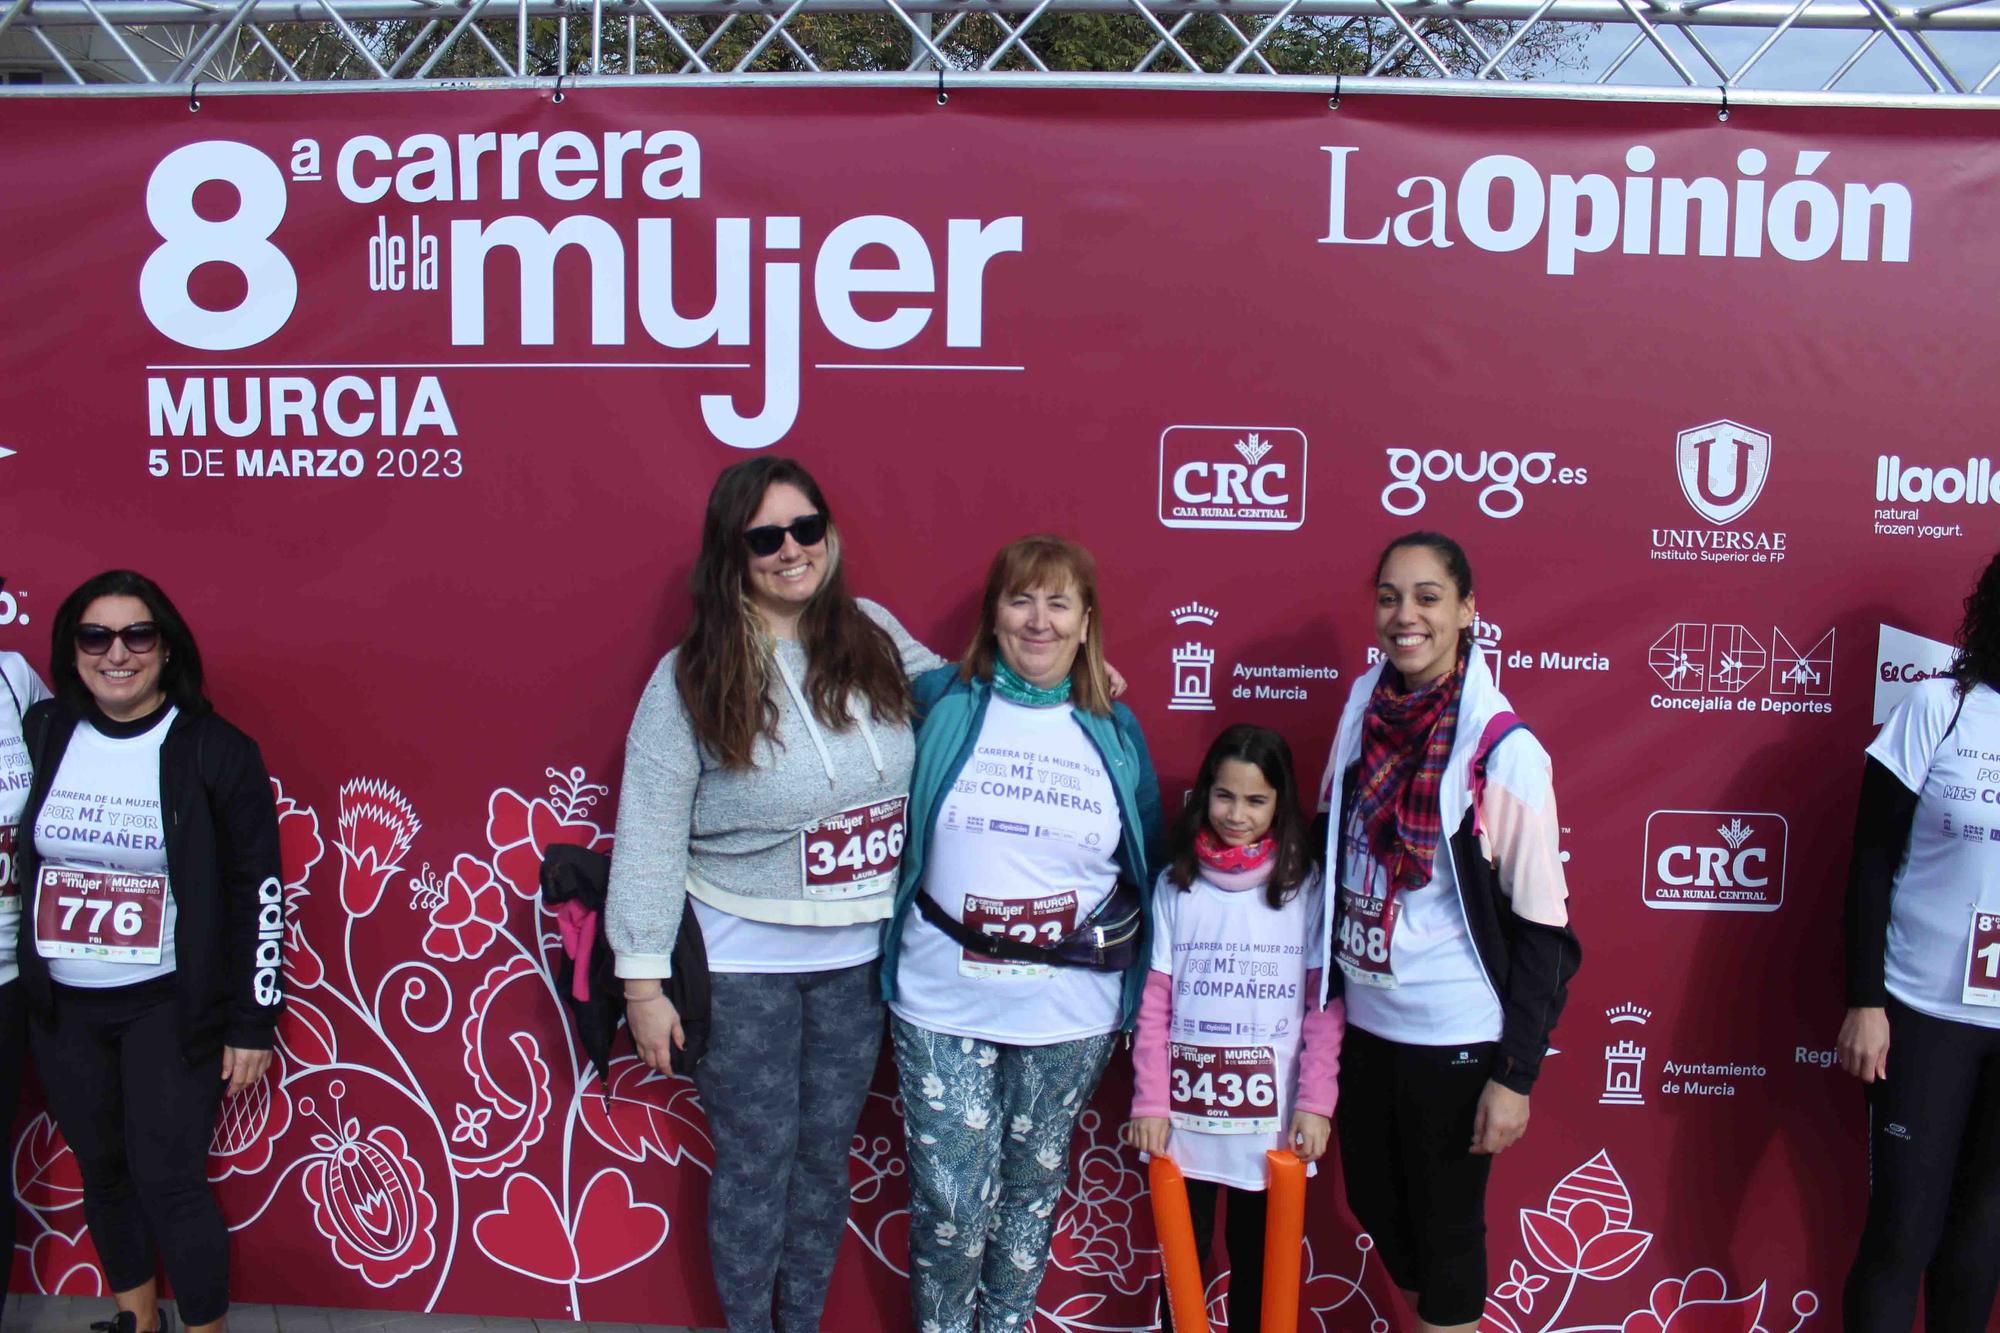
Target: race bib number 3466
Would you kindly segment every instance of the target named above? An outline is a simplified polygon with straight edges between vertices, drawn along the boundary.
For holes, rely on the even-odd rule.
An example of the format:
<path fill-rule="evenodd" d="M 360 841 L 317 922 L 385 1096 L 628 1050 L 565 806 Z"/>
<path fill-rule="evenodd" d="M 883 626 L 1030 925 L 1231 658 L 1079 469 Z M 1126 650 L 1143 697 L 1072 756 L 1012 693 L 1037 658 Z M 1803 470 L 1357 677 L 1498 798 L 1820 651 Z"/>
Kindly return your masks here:
<path fill-rule="evenodd" d="M 43 865 L 37 878 L 35 916 L 37 951 L 44 958 L 82 958 L 115 963 L 158 964 L 161 960 L 168 877 L 163 874 L 141 874 Z"/>
<path fill-rule="evenodd" d="M 18 826 L 11 824 L 0 824 L 0 911 L 18 911 L 20 890 L 16 875 Z"/>
<path fill-rule="evenodd" d="M 1170 1122 L 1177 1128 L 1212 1133 L 1270 1133 L 1280 1129 L 1274 1050 L 1271 1046 L 1211 1046 L 1171 1043 Z"/>
<path fill-rule="evenodd" d="M 893 890 L 905 841 L 905 796 L 899 796 L 877 803 L 857 806 L 819 820 L 801 831 L 803 890 L 808 899 L 833 900 L 860 898 Z"/>

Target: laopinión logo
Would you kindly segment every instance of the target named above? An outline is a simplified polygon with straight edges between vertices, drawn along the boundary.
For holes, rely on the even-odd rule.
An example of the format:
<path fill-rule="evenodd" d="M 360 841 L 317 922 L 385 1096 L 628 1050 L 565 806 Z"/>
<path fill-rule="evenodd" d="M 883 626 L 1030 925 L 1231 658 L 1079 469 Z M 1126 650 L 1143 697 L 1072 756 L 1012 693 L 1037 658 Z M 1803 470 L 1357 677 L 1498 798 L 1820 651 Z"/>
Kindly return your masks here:
<path fill-rule="evenodd" d="M 1922 505 L 1971 506 L 2000 503 L 2000 483 L 1996 483 L 1993 460 L 1974 457 L 1966 458 L 1963 467 L 1934 467 L 1907 465 L 1899 455 L 1880 455 L 1876 465 L 1872 530 L 1875 535 L 1944 539 L 1965 536 L 1964 523 L 1927 520 Z"/>
<path fill-rule="evenodd" d="M 1164 430 L 1160 438 L 1159 517 L 1163 525 L 1175 528 L 1296 530 L 1303 525 L 1305 511 L 1307 438 L 1294 428 L 1175 425 Z"/>
<path fill-rule="evenodd" d="M 1175 626 L 1188 632 L 1186 640 L 1170 648 L 1172 691 L 1168 705 L 1169 711 L 1214 712 L 1214 669 L 1217 657 L 1215 649 L 1203 640 L 1203 632 L 1212 629 L 1222 613 L 1196 599 L 1169 612 Z M 1340 673 L 1336 667 L 1304 663 L 1260 663 L 1236 661 L 1231 668 L 1229 692 L 1231 699 L 1306 702 L 1311 700 L 1310 682 L 1338 680 Z"/>
<path fill-rule="evenodd" d="M 1778 813 L 1693 810 L 1661 810 L 1653 812 L 1646 821 L 1642 870 L 1642 902 L 1658 909 L 1775 912 L 1783 902 L 1789 823 Z"/>
<path fill-rule="evenodd" d="M 1740 624 L 1681 622 L 1662 634 L 1649 648 L 1648 664 L 1665 690 L 1651 695 L 1651 706 L 1661 710 L 1831 714 L 1835 632 L 1830 628 L 1816 639 L 1794 638 L 1773 625 L 1767 644 Z M 1752 688 L 1762 681 L 1761 692 Z"/>
<path fill-rule="evenodd" d="M 1424 482 L 1483 484 L 1477 495 L 1480 510 L 1491 518 L 1508 519 L 1520 513 L 1526 501 L 1521 486 L 1582 485 L 1588 482 L 1587 467 L 1558 467 L 1554 452 L 1540 451 L 1520 455 L 1504 450 L 1481 450 L 1472 464 L 1463 453 L 1438 448 L 1425 451 L 1392 446 L 1385 450 L 1391 481 L 1381 492 L 1382 507 L 1391 514 L 1406 517 L 1422 511 L 1429 497 Z"/>
<path fill-rule="evenodd" d="M 1957 655 L 1956 645 L 1878 623 L 1878 647 L 1875 676 L 1873 722 L 1880 726 L 1914 686 L 1926 679 L 1948 678 Z"/>
<path fill-rule="evenodd" d="M 1654 559 L 1708 563 L 1765 564 L 1783 561 L 1788 553 L 1786 532 L 1730 529 L 1759 501 L 1771 473 L 1774 450 L 1770 434 L 1730 420 L 1718 420 L 1680 432 L 1675 441 L 1674 471 L 1687 503 L 1711 528 L 1651 528 L 1651 554 Z"/>

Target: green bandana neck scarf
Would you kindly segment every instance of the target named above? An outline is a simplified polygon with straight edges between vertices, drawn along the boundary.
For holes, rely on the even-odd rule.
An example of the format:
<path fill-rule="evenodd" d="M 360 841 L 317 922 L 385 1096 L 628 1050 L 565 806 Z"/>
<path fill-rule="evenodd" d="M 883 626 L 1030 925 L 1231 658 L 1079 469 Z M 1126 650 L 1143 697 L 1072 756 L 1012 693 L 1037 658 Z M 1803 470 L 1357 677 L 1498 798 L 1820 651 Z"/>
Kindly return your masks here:
<path fill-rule="evenodd" d="M 1071 696 L 1071 680 L 1067 675 L 1056 685 L 1047 688 L 1034 685 L 1014 671 L 996 654 L 993 671 L 992 686 L 1001 697 L 1018 705 L 1034 708 L 1045 708 L 1068 702 Z"/>

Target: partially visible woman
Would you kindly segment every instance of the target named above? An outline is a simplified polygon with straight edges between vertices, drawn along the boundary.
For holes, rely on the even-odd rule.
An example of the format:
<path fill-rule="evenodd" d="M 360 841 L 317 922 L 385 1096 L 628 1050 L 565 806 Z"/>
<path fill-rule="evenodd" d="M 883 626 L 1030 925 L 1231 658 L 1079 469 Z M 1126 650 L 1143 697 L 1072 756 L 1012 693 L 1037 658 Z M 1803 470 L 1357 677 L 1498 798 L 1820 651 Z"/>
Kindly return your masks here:
<path fill-rule="evenodd" d="M 914 641 L 885 609 L 850 594 L 841 568 L 839 531 L 821 489 L 798 462 L 764 455 L 725 468 L 711 489 L 690 587 L 694 617 L 682 642 L 661 660 L 639 703 L 628 738 L 605 926 L 639 1057 L 663 1073 L 685 1034 L 664 988 L 682 915 L 691 898 L 711 970 L 711 1023 L 706 1053 L 693 1071 L 717 1152 L 707 1211 L 710 1260 L 731 1333 L 817 1331 L 847 1218 L 849 1145 L 879 1056 L 884 1016 L 873 973 L 897 878 L 913 753 L 908 676 L 942 661 Z"/>
<path fill-rule="evenodd" d="M 16 866 L 21 811 L 26 802 L 32 774 L 22 729 L 27 708 L 49 696 L 49 691 L 23 657 L 9 650 L 0 653 L 0 777 L 0 1142 L 10 1146 L 26 1057 L 25 1016 L 15 957 L 22 897 Z M 4 1317 L 5 1283 L 0 1281 L 0 1317 Z"/>
<path fill-rule="evenodd" d="M 19 869 L 28 904 L 20 916 L 18 963 L 31 1017 L 30 1038 L 51 1111 L 83 1174 L 85 1216 L 116 1305 L 113 1333 L 144 1333 L 169 1324 L 157 1301 L 155 1244 L 161 1253 L 184 1323 L 192 1330 L 221 1330 L 229 1302 L 229 1236 L 205 1175 L 208 1149 L 220 1097 L 247 1089 L 266 1072 L 282 998 L 278 951 L 260 947 L 259 909 L 282 901 L 278 829 L 271 784 L 256 743 L 217 714 L 203 693 L 203 668 L 192 632 L 162 589 L 141 574 L 120 570 L 98 575 L 68 595 L 53 619 L 51 667 L 56 697 L 30 707 L 23 727 L 34 779 L 20 817 Z"/>
<path fill-rule="evenodd" d="M 1391 541 L 1378 562 L 1373 589 L 1374 633 L 1383 661 L 1356 680 L 1339 723 L 1321 800 L 1330 817 L 1327 979 L 1344 989 L 1347 1025 L 1335 1122 L 1348 1199 L 1415 1315 L 1419 1331 L 1475 1329 L 1487 1294 L 1484 1197 L 1492 1156 L 1514 1143 L 1528 1126 L 1530 1093 L 1581 953 L 1568 914 L 1549 755 L 1511 711 L 1470 631 L 1475 611 L 1472 569 L 1460 545 L 1439 533 L 1413 532 Z"/>
<path fill-rule="evenodd" d="M 927 1333 L 1026 1327 L 1031 1323 L 1069 1163 L 1071 1136 L 1121 1028 L 1130 1029 L 1148 971 L 1147 910 L 1161 831 L 1158 787 L 1143 736 L 1130 710 L 1110 700 L 1094 559 L 1083 547 L 1058 537 L 1032 535 L 1001 550 L 990 566 L 977 630 L 961 662 L 918 679 L 919 734 L 903 878 L 884 940 L 882 977 L 905 1110 L 911 1181 L 911 1288 L 916 1327 Z"/>
<path fill-rule="evenodd" d="M 1870 1114 L 1870 1191 L 1866 1222 L 1845 1288 L 1844 1327 L 1852 1333 L 1909 1333 L 1921 1284 L 1930 1333 L 1977 1333 L 1986 1328 L 2000 1284 L 2000 871 L 1987 844 L 1966 841 L 1965 830 L 1991 821 L 1987 770 L 2000 745 L 2000 555 L 1994 556 L 1967 598 L 1951 678 L 1919 682 L 1892 713 L 1868 749 L 1848 884 L 1845 925 L 1847 1014 L 1836 1042 L 1842 1067 L 1865 1083 Z"/>

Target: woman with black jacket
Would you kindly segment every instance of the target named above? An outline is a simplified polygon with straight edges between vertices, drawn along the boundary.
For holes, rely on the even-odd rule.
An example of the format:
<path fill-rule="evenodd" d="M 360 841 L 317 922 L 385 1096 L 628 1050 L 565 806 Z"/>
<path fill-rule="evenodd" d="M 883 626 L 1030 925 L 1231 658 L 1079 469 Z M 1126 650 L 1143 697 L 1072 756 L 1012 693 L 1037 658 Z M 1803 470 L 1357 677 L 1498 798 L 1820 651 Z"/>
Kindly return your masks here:
<path fill-rule="evenodd" d="M 82 1171 L 86 1219 L 116 1304 L 111 1333 L 165 1331 L 154 1279 L 157 1244 L 189 1330 L 221 1329 L 228 1304 L 228 1235 L 204 1172 L 219 1098 L 248 1088 L 266 1072 L 281 1004 L 282 884 L 276 815 L 269 780 L 256 743 L 215 713 L 203 694 L 200 656 L 187 625 L 156 583 L 131 571 L 111 571 L 87 581 L 64 601 L 53 621 L 51 668 L 56 697 L 30 708 L 23 729 L 34 778 L 20 822 L 19 866 L 24 896 L 18 955 L 34 1053 L 52 1112 Z"/>

